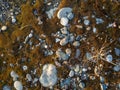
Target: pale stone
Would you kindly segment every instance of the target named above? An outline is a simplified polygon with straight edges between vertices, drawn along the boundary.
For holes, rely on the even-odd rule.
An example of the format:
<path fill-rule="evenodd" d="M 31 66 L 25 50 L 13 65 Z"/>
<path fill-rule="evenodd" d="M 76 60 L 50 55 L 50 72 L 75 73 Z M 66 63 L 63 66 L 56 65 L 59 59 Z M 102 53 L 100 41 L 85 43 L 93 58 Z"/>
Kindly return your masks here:
<path fill-rule="evenodd" d="M 69 21 L 68 18 L 64 17 L 62 17 L 60 21 L 60 24 L 64 26 L 67 26 Z"/>
<path fill-rule="evenodd" d="M 46 87 L 50 87 L 55 85 L 57 81 L 57 71 L 55 66 L 51 64 L 45 64 L 43 67 L 43 71 L 39 79 L 40 83 L 42 84 L 42 86 Z"/>
<path fill-rule="evenodd" d="M 19 81 L 15 81 L 14 84 L 14 88 L 17 90 L 23 90 L 23 86 L 21 82 Z"/>

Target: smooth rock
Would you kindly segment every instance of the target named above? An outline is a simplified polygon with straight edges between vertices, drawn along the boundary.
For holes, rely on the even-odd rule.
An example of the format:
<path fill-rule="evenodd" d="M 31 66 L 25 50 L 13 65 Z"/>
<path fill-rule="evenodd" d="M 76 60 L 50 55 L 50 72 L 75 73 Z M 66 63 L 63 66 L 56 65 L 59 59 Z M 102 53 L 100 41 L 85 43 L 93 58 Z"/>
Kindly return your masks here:
<path fill-rule="evenodd" d="M 74 14 L 71 12 L 72 13 L 68 13 L 67 17 L 70 21 L 71 20 L 74 18 Z"/>
<path fill-rule="evenodd" d="M 26 77 L 28 81 L 32 81 L 32 78 L 30 74 L 26 74 Z"/>
<path fill-rule="evenodd" d="M 42 86 L 46 87 L 50 87 L 55 85 L 57 81 L 57 72 L 56 67 L 52 64 L 46 64 L 43 66 L 43 70 L 41 75 L 39 79 L 39 80 L 42 85 Z"/>
<path fill-rule="evenodd" d="M 60 41 L 60 45 L 63 46 L 67 44 L 68 43 L 68 39 L 69 39 L 67 36 L 65 37 Z"/>
<path fill-rule="evenodd" d="M 62 17 L 67 17 L 68 14 L 72 12 L 72 8 L 68 7 L 63 7 L 65 8 L 62 8 L 58 11 L 57 16 L 60 20 Z"/>
<path fill-rule="evenodd" d="M 75 73 L 72 69 L 69 73 L 69 77 L 73 77 Z"/>
<path fill-rule="evenodd" d="M 11 71 L 10 75 L 13 79 L 13 81 L 16 81 L 19 77 L 17 73 L 13 71 Z"/>
<path fill-rule="evenodd" d="M 4 85 L 2 89 L 3 90 L 11 90 L 10 86 L 6 85 Z"/>
<path fill-rule="evenodd" d="M 117 72 L 120 71 L 120 65 L 117 65 L 113 67 L 113 70 Z"/>
<path fill-rule="evenodd" d="M 112 62 L 113 58 L 111 54 L 110 54 L 106 56 L 106 60 L 109 62 Z"/>
<path fill-rule="evenodd" d="M 1 29 L 2 31 L 6 31 L 7 30 L 7 26 L 3 25 L 5 26 L 2 26 Z"/>
<path fill-rule="evenodd" d="M 69 56 L 60 50 L 57 50 L 56 53 L 57 57 L 61 60 L 68 60 Z"/>
<path fill-rule="evenodd" d="M 67 48 L 65 51 L 68 56 L 70 56 L 72 52 L 70 48 Z"/>
<path fill-rule="evenodd" d="M 84 20 L 84 23 L 86 26 L 90 24 L 90 21 L 88 20 Z"/>
<path fill-rule="evenodd" d="M 84 87 L 85 89 L 85 83 L 81 82 L 79 83 L 79 87 L 83 89 Z"/>
<path fill-rule="evenodd" d="M 60 20 L 60 24 L 64 26 L 67 26 L 69 21 L 68 18 L 64 17 L 63 16 Z"/>
<path fill-rule="evenodd" d="M 76 49 L 75 56 L 75 58 L 78 58 L 80 55 L 80 50 L 78 49 Z"/>
<path fill-rule="evenodd" d="M 67 27 L 64 27 L 60 29 L 62 34 L 69 34 L 68 29 L 67 31 Z"/>
<path fill-rule="evenodd" d="M 17 90 L 23 90 L 23 86 L 21 82 L 19 81 L 15 81 L 14 84 L 14 88 Z"/>
<path fill-rule="evenodd" d="M 80 46 L 80 42 L 78 41 L 74 41 L 73 44 L 73 46 L 77 47 Z"/>
<path fill-rule="evenodd" d="M 116 56 L 120 56 L 120 49 L 116 48 L 115 47 L 115 52 Z"/>

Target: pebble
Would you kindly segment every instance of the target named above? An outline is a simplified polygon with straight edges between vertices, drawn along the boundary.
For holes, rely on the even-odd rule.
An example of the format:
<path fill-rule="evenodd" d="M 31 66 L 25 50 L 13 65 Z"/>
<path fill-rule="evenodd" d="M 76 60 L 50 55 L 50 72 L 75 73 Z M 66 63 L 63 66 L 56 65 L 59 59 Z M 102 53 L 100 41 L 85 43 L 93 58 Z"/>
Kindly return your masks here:
<path fill-rule="evenodd" d="M 113 70 L 117 72 L 120 71 L 120 65 L 117 65 L 113 67 Z"/>
<path fill-rule="evenodd" d="M 67 48 L 65 51 L 68 56 L 70 56 L 72 52 L 70 48 Z"/>
<path fill-rule="evenodd" d="M 75 72 L 79 72 L 80 68 L 79 65 L 76 65 L 74 69 Z"/>
<path fill-rule="evenodd" d="M 68 29 L 67 31 L 67 27 L 64 27 L 60 29 L 62 34 L 69 34 Z"/>
<path fill-rule="evenodd" d="M 57 81 L 57 72 L 56 67 L 52 64 L 46 64 L 43 66 L 43 70 L 41 75 L 39 79 L 39 80 L 43 87 L 50 87 L 55 85 Z"/>
<path fill-rule="evenodd" d="M 72 69 L 69 73 L 69 77 L 73 77 L 75 73 Z"/>
<path fill-rule="evenodd" d="M 109 62 L 112 62 L 113 58 L 111 54 L 110 54 L 106 56 L 106 60 Z"/>
<path fill-rule="evenodd" d="M 84 23 L 87 27 L 90 23 L 90 21 L 88 20 L 84 20 Z"/>
<path fill-rule="evenodd" d="M 2 31 L 6 31 L 7 30 L 7 26 L 3 25 L 5 26 L 2 26 L 1 29 Z"/>
<path fill-rule="evenodd" d="M 60 20 L 62 17 L 67 17 L 68 14 L 72 12 L 72 8 L 68 7 L 63 7 L 65 8 L 62 8 L 58 11 L 57 16 Z"/>
<path fill-rule="evenodd" d="M 68 43 L 68 39 L 69 39 L 67 36 L 65 37 L 60 41 L 60 45 L 63 46 L 67 44 Z"/>
<path fill-rule="evenodd" d="M 11 70 L 10 75 L 13 79 L 13 81 L 15 81 L 19 78 L 18 74 L 14 71 L 12 71 Z"/>
<path fill-rule="evenodd" d="M 67 26 L 69 21 L 68 18 L 64 17 L 63 16 L 60 20 L 60 24 L 64 26 Z"/>
<path fill-rule="evenodd" d="M 84 87 L 85 89 L 85 83 L 81 82 L 79 83 L 79 87 L 83 89 Z"/>
<path fill-rule="evenodd" d="M 80 42 L 78 41 L 74 41 L 73 44 L 73 46 L 77 47 L 80 46 Z"/>
<path fill-rule="evenodd" d="M 107 88 L 106 84 L 100 84 L 101 90 L 107 90 Z"/>
<path fill-rule="evenodd" d="M 28 81 L 32 81 L 32 78 L 30 74 L 26 74 L 26 77 Z"/>
<path fill-rule="evenodd" d="M 6 85 L 4 85 L 2 89 L 3 90 L 11 90 L 10 86 Z"/>
<path fill-rule="evenodd" d="M 21 82 L 19 81 L 15 81 L 14 84 L 14 88 L 17 90 L 23 90 L 23 86 Z"/>
<path fill-rule="evenodd" d="M 72 12 L 68 14 L 67 17 L 70 21 L 71 20 L 74 18 L 74 14 Z"/>
<path fill-rule="evenodd" d="M 120 56 L 120 49 L 116 48 L 115 47 L 115 52 L 116 56 Z"/>
<path fill-rule="evenodd" d="M 75 58 L 78 58 L 80 55 L 80 50 L 78 49 L 76 49 L 75 56 Z"/>
<path fill-rule="evenodd" d="M 25 64 L 22 68 L 25 72 L 28 68 Z"/>
<path fill-rule="evenodd" d="M 105 80 L 104 77 L 100 76 L 100 82 L 103 83 L 104 83 Z"/>
<path fill-rule="evenodd" d="M 12 17 L 12 22 L 13 24 L 17 22 L 16 21 L 15 16 L 13 19 Z"/>

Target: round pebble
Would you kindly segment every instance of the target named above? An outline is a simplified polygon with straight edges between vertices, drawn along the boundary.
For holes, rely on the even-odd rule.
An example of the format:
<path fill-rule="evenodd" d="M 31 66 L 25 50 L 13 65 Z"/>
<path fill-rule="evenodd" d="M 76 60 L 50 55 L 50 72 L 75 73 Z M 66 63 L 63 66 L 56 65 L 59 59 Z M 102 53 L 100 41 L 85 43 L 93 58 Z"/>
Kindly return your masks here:
<path fill-rule="evenodd" d="M 61 17 L 60 23 L 61 25 L 66 26 L 67 26 L 69 21 L 68 18 L 64 17 L 62 19 Z"/>
<path fill-rule="evenodd" d="M 113 59 L 112 54 L 111 56 L 110 54 L 106 56 L 106 60 L 109 62 L 112 62 Z"/>
<path fill-rule="evenodd" d="M 73 44 L 73 46 L 77 47 L 80 46 L 80 42 L 78 41 L 74 41 Z"/>
<path fill-rule="evenodd" d="M 1 29 L 2 31 L 6 31 L 7 30 L 7 26 L 2 26 Z"/>

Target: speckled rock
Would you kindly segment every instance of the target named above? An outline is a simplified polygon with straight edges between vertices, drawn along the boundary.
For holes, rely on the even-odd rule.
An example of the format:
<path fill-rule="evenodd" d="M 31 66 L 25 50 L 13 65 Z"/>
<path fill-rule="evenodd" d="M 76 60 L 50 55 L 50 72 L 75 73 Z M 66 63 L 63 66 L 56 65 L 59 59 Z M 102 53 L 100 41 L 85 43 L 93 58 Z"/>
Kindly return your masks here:
<path fill-rule="evenodd" d="M 39 79 L 39 80 L 42 85 L 42 86 L 46 87 L 50 87 L 55 85 L 57 81 L 57 71 L 55 66 L 51 64 L 46 64 L 43 66 L 43 70 L 41 75 Z"/>

